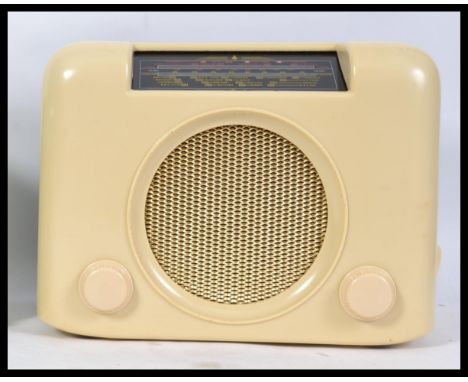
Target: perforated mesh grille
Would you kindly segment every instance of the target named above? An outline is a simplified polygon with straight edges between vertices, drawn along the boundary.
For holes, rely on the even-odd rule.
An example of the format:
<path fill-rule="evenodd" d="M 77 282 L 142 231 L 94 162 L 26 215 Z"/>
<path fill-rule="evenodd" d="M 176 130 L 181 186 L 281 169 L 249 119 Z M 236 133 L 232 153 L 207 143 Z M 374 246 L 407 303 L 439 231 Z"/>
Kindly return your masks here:
<path fill-rule="evenodd" d="M 154 176 L 146 199 L 145 218 L 147 235 L 156 260 L 171 279 L 192 294 L 217 303 L 244 304 L 267 299 L 285 290 L 298 280 L 312 265 L 322 245 L 327 225 L 327 204 L 324 189 L 318 174 L 310 161 L 295 145 L 277 134 L 258 127 L 239 125 L 229 125 L 214 128 L 197 134 L 180 144 L 161 164 Z"/>

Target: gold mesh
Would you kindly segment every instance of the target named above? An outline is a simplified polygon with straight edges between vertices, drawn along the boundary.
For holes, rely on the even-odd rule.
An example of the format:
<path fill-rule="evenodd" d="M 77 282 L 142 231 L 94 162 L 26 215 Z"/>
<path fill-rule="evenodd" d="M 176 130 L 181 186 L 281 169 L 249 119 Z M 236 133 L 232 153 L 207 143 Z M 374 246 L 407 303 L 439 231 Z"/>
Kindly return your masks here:
<path fill-rule="evenodd" d="M 147 195 L 145 210 L 145 220 L 147 236 L 156 259 L 162 268 L 171 279 L 190 293 L 213 302 L 231 304 L 245 304 L 267 299 L 285 290 L 298 280 L 312 265 L 322 245 L 327 225 L 327 204 L 324 189 L 319 176 L 310 161 L 295 145 L 273 132 L 257 127 L 241 125 L 228 125 L 214 128 L 197 134 L 186 140 L 173 150 L 156 171 Z"/>

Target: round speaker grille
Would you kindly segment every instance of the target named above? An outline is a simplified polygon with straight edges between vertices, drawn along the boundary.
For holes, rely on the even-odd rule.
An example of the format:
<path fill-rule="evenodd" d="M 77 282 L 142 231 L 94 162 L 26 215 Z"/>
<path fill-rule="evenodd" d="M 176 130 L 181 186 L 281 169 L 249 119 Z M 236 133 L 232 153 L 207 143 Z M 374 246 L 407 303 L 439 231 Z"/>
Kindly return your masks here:
<path fill-rule="evenodd" d="M 296 282 L 312 265 L 322 247 L 327 225 L 327 200 L 320 177 L 309 159 L 291 142 L 266 129 L 243 125 L 226 125 L 207 130 L 190 137 L 171 152 L 156 171 L 147 195 L 145 209 L 145 221 L 147 236 L 156 260 L 167 275 L 177 284 L 194 295 L 213 302 L 228 304 L 247 304 L 267 299 L 280 293 Z"/>

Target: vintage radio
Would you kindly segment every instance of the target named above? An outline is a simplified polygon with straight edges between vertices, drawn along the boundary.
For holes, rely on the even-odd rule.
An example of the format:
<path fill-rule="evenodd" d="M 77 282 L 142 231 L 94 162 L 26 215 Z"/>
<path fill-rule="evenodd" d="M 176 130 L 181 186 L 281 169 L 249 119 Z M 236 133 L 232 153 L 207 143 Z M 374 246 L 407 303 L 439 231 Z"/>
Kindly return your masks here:
<path fill-rule="evenodd" d="M 45 76 L 40 194 L 38 313 L 43 320 L 56 328 L 81 335 L 114 338 L 272 342 L 371 345 L 394 344 L 427 334 L 433 323 L 435 282 L 440 253 L 436 243 L 436 225 L 439 111 L 439 81 L 436 67 L 427 55 L 411 47 L 389 44 L 212 44 L 202 45 L 170 44 L 88 43 L 68 46 L 53 56 Z"/>

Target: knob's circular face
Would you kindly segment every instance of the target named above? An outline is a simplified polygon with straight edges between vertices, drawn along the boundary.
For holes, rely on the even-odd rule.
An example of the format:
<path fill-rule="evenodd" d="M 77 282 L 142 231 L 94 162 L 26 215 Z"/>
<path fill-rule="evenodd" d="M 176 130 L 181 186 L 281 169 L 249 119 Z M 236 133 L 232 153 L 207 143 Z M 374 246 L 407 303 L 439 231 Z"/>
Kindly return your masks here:
<path fill-rule="evenodd" d="M 125 307 L 131 299 L 133 292 L 133 285 L 131 277 L 127 269 L 117 262 L 106 260 L 91 263 L 82 273 L 79 282 L 80 295 L 89 307 L 93 310 L 102 313 L 116 313 Z"/>
<path fill-rule="evenodd" d="M 373 266 L 363 266 L 355 269 L 346 275 L 341 284 L 340 289 L 340 300 L 342 305 L 346 312 L 354 318 L 364 321 L 373 321 L 384 317 L 390 312 L 394 305 L 396 298 L 396 287 L 390 275 L 383 269 Z"/>

